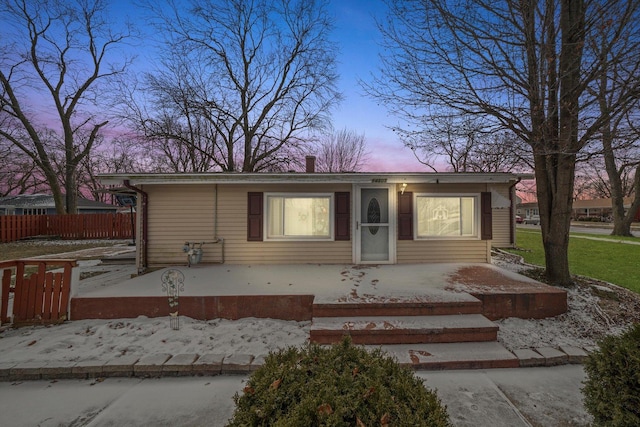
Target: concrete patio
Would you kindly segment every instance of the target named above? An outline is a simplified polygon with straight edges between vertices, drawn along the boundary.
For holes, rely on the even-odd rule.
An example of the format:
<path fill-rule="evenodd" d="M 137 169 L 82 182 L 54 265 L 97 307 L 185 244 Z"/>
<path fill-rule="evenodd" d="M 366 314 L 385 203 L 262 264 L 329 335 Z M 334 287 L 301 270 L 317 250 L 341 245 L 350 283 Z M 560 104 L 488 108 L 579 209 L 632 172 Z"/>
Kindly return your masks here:
<path fill-rule="evenodd" d="M 270 317 L 288 320 L 309 320 L 326 308 L 340 309 L 349 314 L 355 307 L 384 309 L 385 306 L 401 304 L 415 314 L 433 304 L 457 305 L 459 313 L 465 312 L 464 306 L 481 305 L 480 312 L 490 318 L 515 317 L 538 318 L 554 316 L 566 312 L 566 292 L 489 264 L 416 264 L 359 266 L 302 264 L 298 265 L 201 265 L 165 268 L 126 280 L 117 281 L 100 275 L 82 281 L 72 294 L 72 319 L 136 317 L 142 315 L 152 317 L 167 316 L 169 312 L 166 293 L 162 289 L 162 277 L 169 269 L 178 270 L 184 275 L 184 286 L 180 293 L 180 314 L 199 319 L 222 317 L 231 319 L 243 317 Z"/>
<path fill-rule="evenodd" d="M 165 268 L 132 278 L 135 268 L 132 264 L 107 265 L 89 261 L 77 271 L 88 276 L 76 284 L 72 292 L 70 320 L 168 317 L 172 313 L 200 320 L 217 319 L 265 318 L 301 321 L 311 321 L 308 340 L 321 344 L 336 342 L 349 334 L 354 343 L 383 348 L 400 362 L 416 369 L 479 369 L 545 365 L 570 362 L 573 354 L 577 360 L 587 355 L 582 349 L 533 349 L 517 354 L 510 352 L 497 341 L 498 326 L 490 320 L 505 317 L 543 318 L 564 313 L 567 308 L 566 292 L 489 264 L 343 265 L 202 265 Z M 170 270 L 178 270 L 184 275 L 178 305 L 170 308 L 162 277 Z M 262 354 L 224 355 L 226 366 L 238 357 L 249 370 L 261 365 Z M 40 367 L 16 366 L 7 367 L 8 376 L 25 370 Z M 198 353 L 189 359 L 187 366 L 207 355 Z M 101 371 L 102 364 L 94 361 L 90 368 Z M 135 359 L 131 365 L 147 366 L 144 361 Z M 158 365 L 163 366 L 172 355 L 168 353 Z"/>

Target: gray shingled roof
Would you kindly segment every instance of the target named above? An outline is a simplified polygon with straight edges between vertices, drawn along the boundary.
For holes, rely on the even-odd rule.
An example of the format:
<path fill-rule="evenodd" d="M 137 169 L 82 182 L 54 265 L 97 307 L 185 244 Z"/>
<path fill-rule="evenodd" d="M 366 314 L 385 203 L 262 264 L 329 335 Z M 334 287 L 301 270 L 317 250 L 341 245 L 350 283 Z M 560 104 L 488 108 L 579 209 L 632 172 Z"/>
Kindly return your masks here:
<path fill-rule="evenodd" d="M 24 194 L 20 195 L 0 198 L 0 206 L 12 206 L 18 208 L 55 208 L 54 200 L 52 195 L 40 194 Z M 78 209 L 82 210 L 97 209 L 105 209 L 118 210 L 117 206 L 112 205 L 97 201 L 90 200 L 78 197 Z"/>

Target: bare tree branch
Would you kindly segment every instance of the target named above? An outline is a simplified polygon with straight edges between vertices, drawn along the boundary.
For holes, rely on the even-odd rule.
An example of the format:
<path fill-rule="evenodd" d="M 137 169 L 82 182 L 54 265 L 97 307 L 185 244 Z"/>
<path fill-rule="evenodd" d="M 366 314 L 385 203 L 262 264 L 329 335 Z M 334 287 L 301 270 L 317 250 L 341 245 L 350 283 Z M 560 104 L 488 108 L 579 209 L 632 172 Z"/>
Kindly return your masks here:
<path fill-rule="evenodd" d="M 443 0 L 387 0 L 391 15 L 379 25 L 385 39 L 380 75 L 364 86 L 369 93 L 414 127 L 409 129 L 415 135 L 424 130 L 425 119 L 434 116 L 477 118 L 486 130 L 507 130 L 530 148 L 535 172 L 548 279 L 555 284 L 570 284 L 567 252 L 575 167 L 578 155 L 600 130 L 608 118 L 593 108 L 597 101 L 588 91 L 607 63 L 622 63 L 632 50 L 616 50 L 616 39 L 627 34 L 638 34 L 640 0 L 578 0 L 570 1 L 548 0 L 466 0 L 454 2 Z M 603 46 L 597 56 L 592 48 L 595 35 L 605 25 L 611 41 Z M 629 104 L 618 102 L 612 104 L 608 116 L 624 112 Z M 637 89 L 618 94 L 621 101 L 637 96 Z"/>
<path fill-rule="evenodd" d="M 2 29 L 2 48 L 4 53 L 0 58 L 0 84 L 2 89 L 0 101 L 0 135 L 31 157 L 46 179 L 54 198 L 58 213 L 75 212 L 77 208 L 77 172 L 79 165 L 91 152 L 102 130 L 108 121 L 98 117 L 97 109 L 101 96 L 102 83 L 124 72 L 130 60 L 121 55 L 116 62 L 107 62 L 112 50 L 129 37 L 128 29 L 121 33 L 113 33 L 105 20 L 106 6 L 103 0 L 73 1 L 51 0 L 8 0 L 0 9 L 2 22 L 11 22 L 13 26 Z M 51 146 L 55 140 L 61 142 L 62 156 L 54 159 Z M 62 172 L 57 169 L 56 162 L 62 161 Z M 42 117 L 51 117 L 51 112 L 56 116 L 46 121 Z"/>
<path fill-rule="evenodd" d="M 330 109 L 341 97 L 336 89 L 335 58 L 336 47 L 327 39 L 332 27 L 325 0 L 252 0 L 194 0 L 189 8 L 172 3 L 170 12 L 153 4 L 148 6 L 158 19 L 156 23 L 163 34 L 167 34 L 166 47 L 171 59 L 163 63 L 164 69 L 147 78 L 147 87 L 151 90 L 154 110 L 138 117 L 147 134 L 153 138 L 164 137 L 172 144 L 190 145 L 202 156 L 209 156 L 209 167 L 225 171 L 254 172 L 281 168 L 280 163 L 292 162 L 289 151 L 298 152 L 303 148 L 305 133 L 325 127 Z M 194 124 L 203 131 L 194 136 Z"/>
<path fill-rule="evenodd" d="M 359 172 L 366 161 L 368 154 L 366 147 L 366 142 L 364 134 L 358 134 L 354 131 L 344 128 L 344 129 L 326 134 L 320 136 L 317 142 L 317 147 L 315 152 L 316 160 L 316 170 L 319 172 Z"/>

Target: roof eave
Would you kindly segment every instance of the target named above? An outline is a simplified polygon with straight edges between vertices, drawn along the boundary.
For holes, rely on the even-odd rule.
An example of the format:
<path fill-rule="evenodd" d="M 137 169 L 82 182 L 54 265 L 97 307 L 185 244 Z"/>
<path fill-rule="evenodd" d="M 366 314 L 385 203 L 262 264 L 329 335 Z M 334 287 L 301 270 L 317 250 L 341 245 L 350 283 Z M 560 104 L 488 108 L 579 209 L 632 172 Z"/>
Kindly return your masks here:
<path fill-rule="evenodd" d="M 169 174 L 102 174 L 98 176 L 103 185 L 121 185 L 124 181 L 128 181 L 133 185 L 184 184 L 264 184 L 275 183 L 354 184 L 385 183 L 391 184 L 411 183 L 484 183 L 488 184 L 509 183 L 524 179 L 532 179 L 533 175 L 519 175 L 508 173 L 437 173 L 368 172 L 364 173 L 191 173 Z"/>

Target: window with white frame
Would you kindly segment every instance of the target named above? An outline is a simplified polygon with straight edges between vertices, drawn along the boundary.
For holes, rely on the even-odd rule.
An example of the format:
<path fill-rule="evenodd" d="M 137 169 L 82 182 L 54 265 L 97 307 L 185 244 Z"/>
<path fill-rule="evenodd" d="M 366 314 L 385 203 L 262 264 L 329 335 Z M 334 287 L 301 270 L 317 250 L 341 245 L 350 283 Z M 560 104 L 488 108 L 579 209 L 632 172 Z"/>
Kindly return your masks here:
<path fill-rule="evenodd" d="M 302 240 L 331 240 L 333 236 L 333 194 L 327 194 L 270 193 L 266 193 L 265 213 L 266 223 L 266 238 L 273 240 L 285 239 Z"/>
<path fill-rule="evenodd" d="M 24 208 L 22 212 L 23 215 L 46 215 L 47 211 L 45 208 Z"/>
<path fill-rule="evenodd" d="M 445 237 L 449 238 L 462 237 L 478 237 L 478 221 L 477 208 L 479 204 L 477 196 L 438 195 L 428 194 L 417 194 L 415 202 L 415 229 L 417 238 L 424 238 Z"/>

